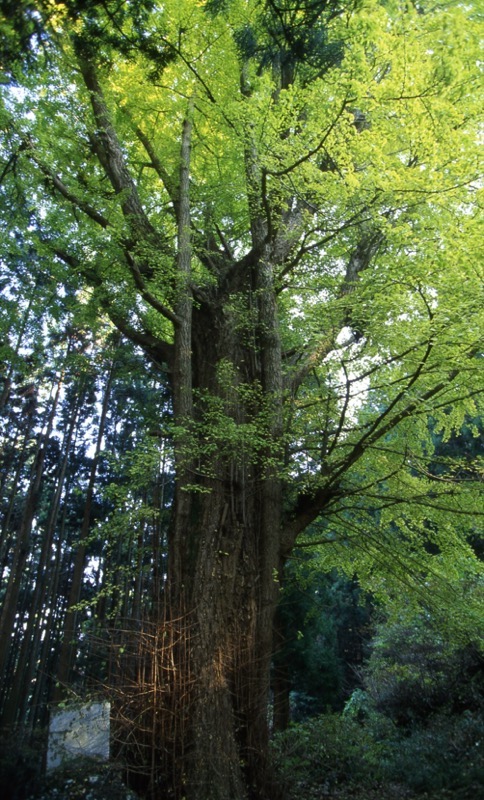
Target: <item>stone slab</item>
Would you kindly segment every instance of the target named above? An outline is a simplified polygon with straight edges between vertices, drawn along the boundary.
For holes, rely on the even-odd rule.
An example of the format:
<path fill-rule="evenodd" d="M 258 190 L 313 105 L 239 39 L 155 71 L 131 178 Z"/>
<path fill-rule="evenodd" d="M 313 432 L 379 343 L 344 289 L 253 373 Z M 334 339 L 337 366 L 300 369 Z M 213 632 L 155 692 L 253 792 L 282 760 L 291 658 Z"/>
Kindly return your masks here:
<path fill-rule="evenodd" d="M 49 730 L 47 760 L 46 767 L 47 771 L 57 768 L 69 760 L 79 757 L 94 757 L 105 761 L 109 759 L 110 719 L 110 703 L 93 702 L 85 705 L 73 706 L 55 711 L 51 716 Z"/>

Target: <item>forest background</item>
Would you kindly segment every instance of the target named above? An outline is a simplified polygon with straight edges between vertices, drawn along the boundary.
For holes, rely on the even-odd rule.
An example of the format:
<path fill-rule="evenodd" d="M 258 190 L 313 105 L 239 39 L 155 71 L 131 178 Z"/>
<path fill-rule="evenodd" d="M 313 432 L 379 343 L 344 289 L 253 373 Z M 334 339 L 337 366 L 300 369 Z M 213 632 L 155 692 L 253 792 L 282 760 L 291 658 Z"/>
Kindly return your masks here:
<path fill-rule="evenodd" d="M 49 707 L 73 699 L 110 697 L 113 710 L 113 756 L 122 764 L 126 780 L 143 796 L 213 800 L 326 796 L 332 792 L 424 792 L 474 797 L 482 779 L 482 393 L 483 269 L 479 256 L 482 228 L 480 4 L 316 0 L 115 2 L 1 2 L 1 288 L 2 292 L 0 724 L 26 749 L 46 727 Z M 8 745 L 3 767 L 10 778 L 24 763 L 24 793 L 30 791 L 25 749 L 13 752 Z"/>

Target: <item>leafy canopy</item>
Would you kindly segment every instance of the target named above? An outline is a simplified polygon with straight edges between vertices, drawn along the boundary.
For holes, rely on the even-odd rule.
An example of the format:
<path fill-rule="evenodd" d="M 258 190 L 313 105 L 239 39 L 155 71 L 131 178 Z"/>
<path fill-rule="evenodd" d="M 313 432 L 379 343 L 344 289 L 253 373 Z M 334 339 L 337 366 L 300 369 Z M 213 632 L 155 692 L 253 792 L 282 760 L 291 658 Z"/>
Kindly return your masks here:
<path fill-rule="evenodd" d="M 219 394 L 199 390 L 199 415 L 190 444 L 207 476 L 214 451 L 237 452 L 254 462 L 270 458 L 287 484 L 288 550 L 298 535 L 304 546 L 322 541 L 321 561 L 358 570 L 383 597 L 394 590 L 390 575 L 422 585 L 430 573 L 453 587 L 476 586 L 478 566 L 466 535 L 482 529 L 477 492 L 482 475 L 477 465 L 464 477 L 448 459 L 445 476 L 432 472 L 435 455 L 428 420 L 445 440 L 478 414 L 482 386 L 483 272 L 477 256 L 481 234 L 480 103 L 479 19 L 473 5 L 361 1 L 357 2 L 228 0 L 113 3 L 23 3 L 8 25 L 2 111 L 2 259 L 9 260 L 14 240 L 49 255 L 61 282 L 75 279 L 97 307 L 163 367 L 169 360 L 178 302 L 188 291 L 196 309 L 222 303 L 247 353 L 257 347 L 253 310 L 261 299 L 244 279 L 261 254 L 255 245 L 257 226 L 263 231 L 264 257 L 270 260 L 283 348 L 284 430 L 268 455 L 271 398 L 263 398 L 257 381 L 245 381 L 240 363 L 218 363 Z M 189 278 L 178 270 L 176 213 L 179 200 L 180 140 L 188 112 L 193 126 L 190 173 L 191 263 Z M 35 71 L 11 57 L 17 43 L 29 40 Z M 117 176 L 103 156 L 109 143 L 122 162 Z M 242 420 L 234 411 L 241 405 L 247 410 Z"/>

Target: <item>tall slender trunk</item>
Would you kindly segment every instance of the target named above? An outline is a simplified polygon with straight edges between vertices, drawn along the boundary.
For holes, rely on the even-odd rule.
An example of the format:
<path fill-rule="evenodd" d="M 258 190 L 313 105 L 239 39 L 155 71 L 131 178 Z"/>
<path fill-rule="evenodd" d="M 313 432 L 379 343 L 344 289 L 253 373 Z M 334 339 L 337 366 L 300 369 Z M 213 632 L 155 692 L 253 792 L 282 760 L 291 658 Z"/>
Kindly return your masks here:
<path fill-rule="evenodd" d="M 2 466 L 5 471 L 2 481 L 2 490 L 8 486 L 10 494 L 1 527 L 0 536 L 0 577 L 2 576 L 9 560 L 9 553 L 12 535 L 12 521 L 21 486 L 21 477 L 28 459 L 33 438 L 33 432 L 35 420 L 34 407 L 27 417 L 26 426 L 22 433 L 22 442 L 18 448 L 19 452 L 17 459 L 12 458 L 10 463 L 3 462 Z M 17 445 L 15 440 L 11 442 L 12 449 Z M 8 474 L 11 468 L 13 473 Z M 18 435 L 20 439 L 20 431 Z"/>
<path fill-rule="evenodd" d="M 36 281 L 29 298 L 28 303 L 23 313 L 15 344 L 13 346 L 13 350 L 9 364 L 3 379 L 3 386 L 0 395 L 0 412 L 4 408 L 8 401 L 12 385 L 12 380 L 15 370 L 15 363 L 19 356 L 20 349 L 22 344 L 33 305 L 37 288 L 37 283 Z"/>
<path fill-rule="evenodd" d="M 37 508 L 39 498 L 47 445 L 52 431 L 60 397 L 63 380 L 62 375 L 57 384 L 54 399 L 48 412 L 45 429 L 40 438 L 24 508 L 16 540 L 9 578 L 7 584 L 0 620 L 0 684 L 3 680 L 10 647 L 10 640 L 15 627 L 18 601 L 22 585 L 23 573 L 30 551 L 30 541 L 32 526 Z"/>
<path fill-rule="evenodd" d="M 1 720 L 3 726 L 12 726 L 17 723 L 22 724 L 31 691 L 31 684 L 38 662 L 41 638 L 44 629 L 45 617 L 44 612 L 46 599 L 49 595 L 50 585 L 52 579 L 51 562 L 52 549 L 61 500 L 72 442 L 83 395 L 82 391 L 77 395 L 75 407 L 63 443 L 63 457 L 58 469 L 56 485 L 50 505 L 50 511 L 42 538 L 42 545 L 38 563 L 36 568 L 35 585 L 29 606 L 27 622 L 24 627 L 22 642 L 16 667 L 13 675 L 9 694 Z"/>
<path fill-rule="evenodd" d="M 181 478 L 175 493 L 175 514 L 170 551 L 171 575 L 171 589 L 180 592 L 182 584 L 183 564 L 189 556 L 187 551 L 185 530 L 189 520 L 190 506 L 189 497 L 184 489 L 187 482 L 183 477 L 189 475 L 191 468 L 191 460 L 187 440 L 193 413 L 192 346 L 192 328 L 193 300 L 190 288 L 191 262 L 189 178 L 190 174 L 190 152 L 192 127 L 189 110 L 183 126 L 181 153 L 178 212 L 178 289 L 179 297 L 176 306 L 177 323 L 175 327 L 175 347 L 173 377 L 173 403 L 175 415 L 180 431 L 175 438 L 175 456 L 177 471 Z"/>
<path fill-rule="evenodd" d="M 47 702 L 50 698 L 54 672 L 53 664 L 57 663 L 62 624 L 65 607 L 65 595 L 60 588 L 63 556 L 66 540 L 67 519 L 69 514 L 69 505 L 65 503 L 59 526 L 55 555 L 49 571 L 49 592 L 47 600 L 50 607 L 50 612 L 45 622 L 36 671 L 34 689 L 28 709 L 24 714 L 24 718 L 28 715 L 28 724 L 31 731 L 36 727 L 44 725 L 47 718 Z M 68 479 L 65 489 L 67 497 L 70 492 L 70 481 Z"/>
<path fill-rule="evenodd" d="M 63 698 L 69 679 L 76 652 L 76 638 L 78 613 L 76 607 L 80 599 L 85 566 L 88 536 L 90 531 L 96 476 L 99 458 L 109 406 L 111 389 L 114 373 L 115 358 L 113 358 L 108 374 L 104 392 L 95 450 L 91 466 L 84 507 L 82 523 L 76 550 L 68 599 L 67 610 L 64 620 L 63 631 L 63 637 L 56 674 L 56 684 L 54 688 L 52 700 L 56 703 Z"/>

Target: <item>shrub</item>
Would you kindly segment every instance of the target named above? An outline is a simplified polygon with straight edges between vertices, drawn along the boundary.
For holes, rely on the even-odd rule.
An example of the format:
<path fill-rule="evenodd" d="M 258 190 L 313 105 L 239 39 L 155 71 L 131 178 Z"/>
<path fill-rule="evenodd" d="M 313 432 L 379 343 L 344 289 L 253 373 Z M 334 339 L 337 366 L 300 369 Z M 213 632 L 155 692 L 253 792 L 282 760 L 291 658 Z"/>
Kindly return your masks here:
<path fill-rule="evenodd" d="M 301 800 L 316 800 L 338 789 L 358 787 L 358 796 L 362 798 L 378 787 L 380 797 L 390 798 L 398 786 L 397 796 L 404 796 L 405 792 L 426 793 L 426 797 L 451 797 L 464 799 L 478 797 L 484 782 L 484 721 L 479 713 L 467 712 L 461 715 L 438 714 L 410 731 L 401 730 L 371 705 L 371 701 L 361 691 L 353 703 L 349 703 L 343 715 L 327 714 L 294 726 L 274 738 L 274 751 L 276 764 L 281 781 L 289 796 Z"/>
<path fill-rule="evenodd" d="M 430 626 L 427 620 L 417 618 L 413 627 L 397 623 L 380 625 L 373 643 L 372 653 L 362 672 L 363 684 L 375 707 L 401 725 L 411 727 L 422 724 L 437 713 L 449 711 L 459 714 L 466 710 L 477 711 L 484 708 L 483 656 L 471 646 L 461 649 L 442 639 Z"/>
<path fill-rule="evenodd" d="M 283 785 L 290 796 L 309 799 L 321 796 L 321 790 L 330 791 L 343 784 L 359 783 L 364 780 L 372 784 L 381 778 L 381 765 L 385 759 L 386 744 L 375 740 L 370 732 L 353 719 L 334 714 L 326 714 L 309 720 L 301 724 L 292 726 L 286 731 L 276 736 L 273 744 L 276 766 Z"/>
<path fill-rule="evenodd" d="M 478 792 L 474 787 L 484 786 L 484 721 L 479 713 L 466 712 L 459 716 L 444 714 L 435 715 L 426 725 L 414 729 L 410 735 L 400 737 L 399 744 L 386 766 L 386 778 L 401 782 L 418 792 L 430 792 L 438 790 L 457 791 L 470 790 L 469 796 L 477 796 Z"/>

